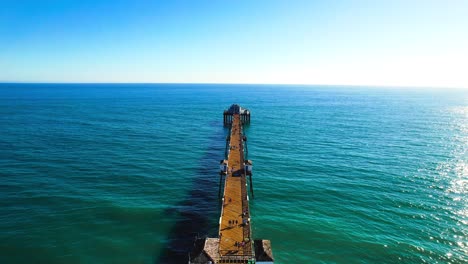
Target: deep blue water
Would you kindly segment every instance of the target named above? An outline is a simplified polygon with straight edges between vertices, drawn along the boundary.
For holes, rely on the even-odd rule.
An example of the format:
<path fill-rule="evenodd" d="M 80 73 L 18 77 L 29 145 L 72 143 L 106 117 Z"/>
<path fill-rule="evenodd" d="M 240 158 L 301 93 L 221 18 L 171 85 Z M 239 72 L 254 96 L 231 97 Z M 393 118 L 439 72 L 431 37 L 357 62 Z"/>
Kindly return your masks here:
<path fill-rule="evenodd" d="M 468 91 L 362 87 L 242 85 L 23 84 L 0 84 L 0 263 L 184 263 L 193 235 L 216 235 L 219 214 L 217 169 L 219 160 L 223 158 L 226 130 L 222 124 L 222 112 L 234 102 L 252 110 L 252 122 L 245 130 L 249 140 L 249 157 L 254 163 L 254 179 L 255 198 L 251 202 L 253 237 L 271 239 L 276 263 L 467 263 L 468 256 Z"/>

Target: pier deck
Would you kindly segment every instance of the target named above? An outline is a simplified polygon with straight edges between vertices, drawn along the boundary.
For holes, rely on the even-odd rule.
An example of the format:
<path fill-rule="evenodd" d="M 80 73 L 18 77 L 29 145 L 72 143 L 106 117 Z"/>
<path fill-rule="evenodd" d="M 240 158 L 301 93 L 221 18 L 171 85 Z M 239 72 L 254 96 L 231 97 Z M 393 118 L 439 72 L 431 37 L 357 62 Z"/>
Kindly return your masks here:
<path fill-rule="evenodd" d="M 221 209 L 221 215 L 219 221 L 219 230 L 217 238 L 201 237 L 196 237 L 193 248 L 189 254 L 189 264 L 222 264 L 226 263 L 263 264 L 273 264 L 274 262 L 270 241 L 262 239 L 252 239 L 252 234 L 250 218 L 249 199 L 247 188 L 247 177 L 250 177 L 250 190 L 253 198 L 252 171 L 252 162 L 247 159 L 248 150 L 247 145 L 247 138 L 243 133 L 243 124 L 250 124 L 250 111 L 234 103 L 229 109 L 224 111 L 223 116 L 223 124 L 230 127 L 230 134 L 226 142 L 226 152 L 227 160 L 225 159 L 220 162 L 220 179 L 219 194 L 221 197 L 221 188 L 224 186 Z M 224 185 L 221 184 L 224 177 Z"/>
<path fill-rule="evenodd" d="M 233 116 L 231 129 L 228 162 L 229 166 L 228 173 L 225 180 L 223 202 L 223 206 L 220 220 L 219 235 L 220 239 L 219 250 L 221 256 L 228 256 L 232 255 L 250 257 L 252 256 L 252 245 L 248 203 L 246 181 L 246 177 L 244 169 L 244 152 L 242 137 L 242 125 L 239 114 Z"/>

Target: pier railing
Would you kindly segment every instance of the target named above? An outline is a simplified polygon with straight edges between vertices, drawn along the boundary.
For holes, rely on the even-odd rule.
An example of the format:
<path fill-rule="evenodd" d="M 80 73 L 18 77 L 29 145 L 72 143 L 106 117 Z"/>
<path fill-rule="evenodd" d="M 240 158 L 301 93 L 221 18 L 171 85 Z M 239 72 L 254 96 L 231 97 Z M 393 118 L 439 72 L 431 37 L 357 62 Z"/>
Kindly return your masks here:
<path fill-rule="evenodd" d="M 233 253 L 233 250 L 220 250 L 220 256 L 221 254 L 220 260 L 226 259 L 224 260 L 249 260 L 253 258 L 254 257 L 251 250 L 250 251 L 246 251 L 243 253 L 235 253 L 235 250 Z"/>

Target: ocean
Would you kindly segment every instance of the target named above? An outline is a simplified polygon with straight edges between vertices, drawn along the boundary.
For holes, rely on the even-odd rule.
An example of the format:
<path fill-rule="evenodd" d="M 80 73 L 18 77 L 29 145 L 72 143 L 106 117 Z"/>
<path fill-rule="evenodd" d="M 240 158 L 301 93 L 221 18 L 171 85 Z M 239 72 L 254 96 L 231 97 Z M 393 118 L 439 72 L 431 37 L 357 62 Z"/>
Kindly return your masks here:
<path fill-rule="evenodd" d="M 218 162 L 223 158 L 227 129 L 223 127 L 222 111 L 235 102 L 251 111 L 251 123 L 244 129 L 248 139 L 249 157 L 253 162 L 253 183 L 255 198 L 251 200 L 253 238 L 271 239 L 275 263 L 468 263 L 468 90 L 328 86 L 177 84 L 5 84 L 0 85 L 0 263 L 186 263 L 188 250 L 195 236 L 216 236 L 220 212 L 218 196 L 219 181 Z"/>

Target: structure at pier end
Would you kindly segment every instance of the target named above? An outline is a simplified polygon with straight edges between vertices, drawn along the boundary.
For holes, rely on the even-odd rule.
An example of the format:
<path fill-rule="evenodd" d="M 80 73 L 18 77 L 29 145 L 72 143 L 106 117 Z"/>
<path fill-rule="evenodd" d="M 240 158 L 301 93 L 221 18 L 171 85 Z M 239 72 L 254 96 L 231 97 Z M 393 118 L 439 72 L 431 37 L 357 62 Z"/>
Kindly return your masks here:
<path fill-rule="evenodd" d="M 220 165 L 220 184 L 219 195 L 222 203 L 221 210 L 221 215 L 219 221 L 219 230 L 217 238 L 196 238 L 192 250 L 189 254 L 189 264 L 245 263 L 274 263 L 270 240 L 252 239 L 252 233 L 249 203 L 249 197 L 247 189 L 247 177 L 249 180 L 250 191 L 253 198 L 252 173 L 252 162 L 248 159 L 247 138 L 243 132 L 243 126 L 250 123 L 250 111 L 241 107 L 234 103 L 229 109 L 224 111 L 224 125 L 229 127 L 229 135 L 226 140 L 226 146 L 225 159 L 221 160 Z M 224 178 L 224 186 L 221 184 Z"/>

